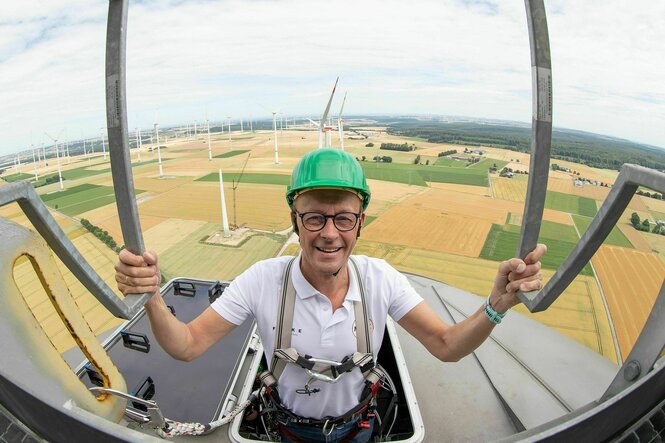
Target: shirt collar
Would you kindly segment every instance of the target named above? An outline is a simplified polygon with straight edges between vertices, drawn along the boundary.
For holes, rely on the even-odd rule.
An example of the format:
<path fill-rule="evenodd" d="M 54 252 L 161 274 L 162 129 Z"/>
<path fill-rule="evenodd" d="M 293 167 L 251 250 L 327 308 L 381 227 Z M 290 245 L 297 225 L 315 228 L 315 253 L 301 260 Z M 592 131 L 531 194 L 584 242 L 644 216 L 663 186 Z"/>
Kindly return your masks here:
<path fill-rule="evenodd" d="M 296 262 L 292 269 L 292 280 L 297 296 L 301 299 L 306 299 L 319 294 L 323 295 L 307 281 L 302 273 L 300 265 L 301 255 L 296 258 Z M 358 287 L 358 284 L 355 273 L 350 268 L 352 265 L 347 262 L 347 266 L 349 267 L 349 277 L 350 279 L 349 288 L 345 297 L 345 303 L 348 301 L 360 301 L 360 295 Z"/>

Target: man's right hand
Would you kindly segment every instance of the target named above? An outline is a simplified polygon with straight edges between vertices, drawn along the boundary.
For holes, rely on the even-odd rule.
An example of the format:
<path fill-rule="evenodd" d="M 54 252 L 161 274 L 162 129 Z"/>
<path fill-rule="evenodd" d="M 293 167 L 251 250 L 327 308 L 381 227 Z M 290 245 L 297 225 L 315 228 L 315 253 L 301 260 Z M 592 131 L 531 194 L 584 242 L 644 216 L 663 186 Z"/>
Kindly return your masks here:
<path fill-rule="evenodd" d="M 159 292 L 160 286 L 160 272 L 157 263 L 157 253 L 145 251 L 142 256 L 135 255 L 124 248 L 119 254 L 119 261 L 115 266 L 116 274 L 115 278 L 117 283 L 118 289 L 124 294 L 132 294 L 155 293 Z"/>

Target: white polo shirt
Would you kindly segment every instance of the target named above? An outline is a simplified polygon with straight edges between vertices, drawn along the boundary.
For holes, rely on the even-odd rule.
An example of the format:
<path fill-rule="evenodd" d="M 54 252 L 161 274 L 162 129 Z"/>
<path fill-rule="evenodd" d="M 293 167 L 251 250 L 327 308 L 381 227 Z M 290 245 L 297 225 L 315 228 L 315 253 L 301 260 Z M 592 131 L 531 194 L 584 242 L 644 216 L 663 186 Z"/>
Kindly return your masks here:
<path fill-rule="evenodd" d="M 353 272 L 349 272 L 350 285 L 342 306 L 333 313 L 329 299 L 319 292 L 304 278 L 297 259 L 292 271 L 292 279 L 297 295 L 294 314 L 291 345 L 302 354 L 337 361 L 357 351 L 357 343 L 354 331 L 355 321 L 353 302 L 360 302 L 359 287 Z M 291 257 L 279 257 L 258 262 L 237 277 L 217 300 L 212 304 L 212 308 L 229 322 L 239 325 L 250 317 L 256 319 L 267 360 L 270 364 L 274 350 L 277 308 L 281 286 L 280 280 Z M 310 378 L 303 369 L 288 363 L 279 380 L 279 393 L 284 405 L 295 414 L 305 417 L 320 419 L 327 416 L 339 416 L 358 404 L 364 385 L 362 375 L 357 367 L 334 384 L 314 380 L 309 383 L 310 390 L 317 389 L 321 391 L 310 395 L 296 392 L 303 389 Z M 373 328 L 373 349 L 375 360 L 381 346 L 387 315 L 397 321 L 423 300 L 404 276 L 383 260 L 362 256 L 354 256 L 364 283 L 371 327 Z"/>

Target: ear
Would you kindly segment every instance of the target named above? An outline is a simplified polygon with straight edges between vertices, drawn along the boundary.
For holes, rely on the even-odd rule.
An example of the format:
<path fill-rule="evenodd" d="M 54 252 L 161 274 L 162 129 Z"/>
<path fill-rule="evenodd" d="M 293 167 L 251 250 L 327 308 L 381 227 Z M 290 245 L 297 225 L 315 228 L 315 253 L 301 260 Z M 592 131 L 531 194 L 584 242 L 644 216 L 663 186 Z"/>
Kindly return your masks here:
<path fill-rule="evenodd" d="M 299 236 L 299 229 L 297 223 L 297 216 L 294 210 L 291 213 L 291 219 L 293 227 L 295 234 Z"/>
<path fill-rule="evenodd" d="M 363 214 L 362 212 L 358 221 L 358 228 L 356 238 L 357 239 L 359 238 L 363 223 L 364 223 L 365 215 L 364 211 Z"/>

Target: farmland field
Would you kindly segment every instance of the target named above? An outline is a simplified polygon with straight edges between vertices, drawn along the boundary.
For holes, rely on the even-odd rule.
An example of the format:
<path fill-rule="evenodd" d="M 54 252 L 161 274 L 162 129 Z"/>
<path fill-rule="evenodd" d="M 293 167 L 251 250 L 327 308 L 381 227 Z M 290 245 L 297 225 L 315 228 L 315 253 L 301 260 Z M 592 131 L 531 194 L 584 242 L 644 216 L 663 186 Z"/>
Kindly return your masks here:
<path fill-rule="evenodd" d="M 225 152 L 225 153 L 213 156 L 213 158 L 226 158 L 235 156 L 240 155 L 249 151 L 250 150 L 232 150 L 234 151 Z"/>
<path fill-rule="evenodd" d="M 502 225 L 493 224 L 480 253 L 480 257 L 489 260 L 502 261 L 511 258 L 515 255 L 519 241 L 519 234 L 515 232 L 505 231 Z M 543 257 L 542 262 L 543 267 L 551 269 L 557 269 L 564 261 L 575 246 L 577 242 L 563 241 L 557 238 L 553 239 L 545 238 L 541 236 L 538 241 L 547 244 L 548 249 L 547 254 Z M 581 274 L 588 275 L 594 275 L 591 268 L 588 264 L 582 269 Z"/>
<path fill-rule="evenodd" d="M 450 285 L 478 295 L 479 308 L 491 287 L 497 270 L 497 262 L 466 257 L 440 252 L 409 248 L 385 243 L 369 241 L 361 238 L 358 242 L 354 253 L 383 258 L 402 272 L 409 272 L 430 277 Z M 616 362 L 612 337 L 600 294 L 594 277 L 579 275 L 546 312 L 532 314 L 522 306 L 515 307 L 517 311 L 551 327 Z M 545 282 L 552 277 L 553 271 L 543 270 Z"/>
<path fill-rule="evenodd" d="M 271 174 L 249 173 L 244 173 L 241 178 L 240 183 L 254 183 L 263 184 L 286 185 L 290 184 L 290 176 L 283 174 Z M 223 179 L 225 183 L 237 182 L 240 177 L 240 173 L 223 173 Z M 210 181 L 219 182 L 219 176 L 217 172 L 198 178 L 196 181 Z"/>
<path fill-rule="evenodd" d="M 42 200 L 49 206 L 57 209 L 67 215 L 74 216 L 87 211 L 115 202 L 115 197 L 113 188 L 105 186 L 101 186 L 89 184 L 83 184 L 72 188 L 48 194 L 41 195 Z M 138 194 L 144 191 L 139 190 L 134 190 Z"/>
<path fill-rule="evenodd" d="M 602 245 L 592 260 L 605 294 L 617 335 L 622 356 L 627 357 L 635 342 L 650 312 L 665 277 L 665 263 L 662 258 L 655 254 L 611 246 Z"/>
<path fill-rule="evenodd" d="M 623 233 L 615 226 L 603 243 L 610 245 L 618 246 L 626 248 L 633 248 L 633 246 Z M 582 236 L 586 231 L 591 223 L 592 218 L 573 214 L 572 217 L 579 232 Z"/>
<path fill-rule="evenodd" d="M 31 180 L 34 178 L 34 174 L 29 174 L 21 172 L 17 172 L 12 174 L 2 176 L 2 179 L 9 183 L 18 181 L 23 180 Z"/>
<path fill-rule="evenodd" d="M 186 276 L 210 279 L 232 279 L 257 261 L 275 256 L 286 239 L 285 237 L 269 235 L 254 235 L 239 247 L 213 245 L 198 243 L 202 239 L 220 228 L 215 224 L 206 224 L 192 232 L 176 243 L 160 256 L 160 263 L 166 278 L 170 279 L 179 276 Z"/>
<path fill-rule="evenodd" d="M 427 186 L 427 182 L 438 182 L 480 186 L 488 186 L 487 171 L 458 167 L 431 166 L 397 163 L 388 163 L 360 162 L 366 174 L 367 178 L 386 181 L 390 181 L 421 186 Z"/>
<path fill-rule="evenodd" d="M 597 209 L 595 200 L 584 197 L 575 196 L 561 193 L 548 191 L 546 195 L 545 206 L 547 208 L 569 213 L 582 215 L 592 217 L 596 215 Z"/>
<path fill-rule="evenodd" d="M 482 186 L 467 185 L 446 183 L 428 182 L 428 187 L 444 190 L 461 193 L 465 193 L 484 196 L 490 196 L 490 191 L 488 187 Z"/>
<path fill-rule="evenodd" d="M 491 179 L 494 196 L 495 198 L 505 200 L 519 202 L 524 202 L 527 188 L 527 183 L 526 179 L 522 179 L 522 176 L 518 176 L 513 178 L 495 177 L 493 176 Z"/>
<path fill-rule="evenodd" d="M 579 238 L 573 225 L 567 225 L 543 220 L 541 226 L 539 237 L 543 239 L 554 239 L 568 242 L 575 243 L 579 240 Z M 521 225 L 512 224 L 503 225 L 503 230 L 508 232 L 519 233 L 521 229 Z"/>

